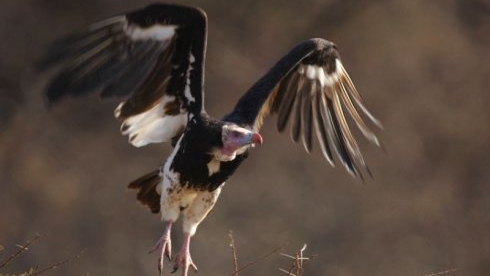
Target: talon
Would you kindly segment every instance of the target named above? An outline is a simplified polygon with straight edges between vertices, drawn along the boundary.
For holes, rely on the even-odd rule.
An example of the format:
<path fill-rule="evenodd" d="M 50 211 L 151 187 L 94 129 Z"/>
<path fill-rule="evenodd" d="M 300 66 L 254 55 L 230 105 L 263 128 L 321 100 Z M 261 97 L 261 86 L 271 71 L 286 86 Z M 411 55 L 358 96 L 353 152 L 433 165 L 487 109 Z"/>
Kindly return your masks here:
<path fill-rule="evenodd" d="M 160 257 L 158 260 L 158 270 L 160 274 L 161 276 L 163 272 L 163 261 Z"/>
<path fill-rule="evenodd" d="M 180 267 L 182 270 L 182 276 L 187 276 L 188 274 L 189 267 L 190 267 L 195 271 L 193 272 L 197 272 L 197 267 L 193 262 L 190 256 L 189 252 L 180 252 L 176 257 L 174 261 L 174 270 L 170 273 L 175 273 Z"/>
<path fill-rule="evenodd" d="M 152 254 L 153 253 L 159 249 L 161 249 L 163 241 L 164 241 L 164 237 L 162 236 L 156 243 L 153 248 L 149 251 L 148 250 L 148 254 Z"/>
<path fill-rule="evenodd" d="M 171 224 L 170 222 L 166 222 L 165 226 L 165 230 L 164 232 L 153 248 L 153 249 L 148 252 L 150 254 L 158 250 L 160 250 L 160 255 L 158 259 L 158 271 L 160 272 L 160 276 L 163 272 L 164 260 L 166 256 L 170 261 L 171 259 L 171 245 L 170 232 Z"/>

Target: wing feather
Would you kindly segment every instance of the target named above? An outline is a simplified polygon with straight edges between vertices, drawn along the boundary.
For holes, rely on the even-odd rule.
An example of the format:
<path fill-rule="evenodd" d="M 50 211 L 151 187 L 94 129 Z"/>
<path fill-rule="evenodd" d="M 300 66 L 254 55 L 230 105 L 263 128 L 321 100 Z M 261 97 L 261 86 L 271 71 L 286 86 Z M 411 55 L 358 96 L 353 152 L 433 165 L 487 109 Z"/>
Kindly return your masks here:
<path fill-rule="evenodd" d="M 304 90 L 307 86 L 308 85 L 304 83 L 304 81 L 299 82 L 302 84 L 298 89 L 298 90 L 299 91 L 294 93 L 297 94 L 292 113 L 293 113 L 293 121 L 291 131 L 291 136 L 292 140 L 296 143 L 298 142 L 301 134 L 301 109 L 304 98 L 303 99 Z"/>
<path fill-rule="evenodd" d="M 355 87 L 350 77 L 344 67 L 340 61 L 336 61 L 336 65 L 339 69 L 342 83 L 347 86 L 349 93 L 349 94 L 355 101 L 358 106 L 371 121 L 380 128 L 384 128 L 381 122 L 373 115 L 372 114 L 365 105 L 361 96 Z"/>
<path fill-rule="evenodd" d="M 355 137 L 352 133 L 345 113 L 348 113 L 362 133 L 370 142 L 380 146 L 379 140 L 363 119 L 363 115 L 377 126 L 381 127 L 381 123 L 369 112 L 342 64 L 336 46 L 331 42 L 321 39 L 310 39 L 296 46 L 256 83 L 249 90 L 239 101 L 232 112 L 224 118 L 229 121 L 258 130 L 261 124 L 255 124 L 255 119 L 264 117 L 270 113 L 278 113 L 277 126 L 279 132 L 283 130 L 291 116 L 291 137 L 294 142 L 298 142 L 301 136 L 302 143 L 306 151 L 310 152 L 312 148 L 313 128 L 319 142 L 321 150 L 325 158 L 333 165 L 333 151 L 350 174 L 356 176 L 363 177 L 360 168 L 370 173 Z M 272 108 L 261 108 L 264 106 L 272 106 Z"/>
<path fill-rule="evenodd" d="M 36 64 L 36 68 L 39 70 L 43 70 L 64 61 L 67 59 L 76 60 L 82 55 L 106 41 L 116 41 L 124 38 L 123 29 L 124 19 L 123 15 L 122 16 L 114 17 L 115 21 L 110 24 L 103 26 L 99 26 L 96 28 L 89 27 L 84 30 L 68 36 L 53 43 L 42 58 Z"/>
<path fill-rule="evenodd" d="M 334 166 L 332 152 L 329 144 L 329 140 L 326 128 L 325 123 L 324 115 L 322 115 L 326 107 L 323 103 L 322 97 L 324 97 L 323 93 L 315 93 L 312 100 L 313 102 L 313 121 L 314 123 L 318 141 L 319 141 L 320 147 L 324 156 L 331 165 Z"/>
<path fill-rule="evenodd" d="M 123 98 L 123 102 L 114 111 L 115 116 L 124 121 L 121 127 L 122 135 L 129 135 L 129 141 L 135 146 L 143 146 L 149 143 L 166 142 L 179 135 L 191 117 L 200 115 L 203 111 L 203 85 L 204 75 L 203 68 L 207 34 L 207 21 L 205 13 L 198 8 L 167 4 L 154 4 L 143 9 L 110 18 L 91 25 L 52 44 L 44 56 L 35 66 L 41 72 L 51 72 L 50 77 L 44 90 L 48 103 L 53 104 L 67 96 L 80 96 L 96 90 L 102 98 Z"/>
<path fill-rule="evenodd" d="M 371 142 L 379 146 L 380 146 L 379 140 L 376 136 L 373 131 L 371 131 L 362 118 L 357 110 L 354 106 L 352 101 L 349 96 L 345 85 L 343 82 L 339 82 L 339 93 L 343 103 L 346 108 L 356 124 L 365 137 Z"/>
<path fill-rule="evenodd" d="M 283 102 L 286 93 L 290 82 L 292 77 L 292 75 L 287 75 L 284 79 L 278 86 L 274 93 L 275 95 L 274 99 L 271 98 L 273 97 L 269 97 L 268 102 L 270 103 L 272 99 L 272 103 L 270 106 L 269 104 L 271 112 L 278 112 L 280 107 Z"/>
<path fill-rule="evenodd" d="M 314 91 L 316 87 L 316 81 L 308 81 L 308 88 L 304 90 L 302 95 L 301 116 L 301 124 L 303 129 L 302 140 L 305 150 L 310 154 L 312 147 L 312 96 L 311 96 Z"/>
<path fill-rule="evenodd" d="M 339 129 L 338 133 L 342 134 L 343 140 L 343 144 L 345 144 L 349 156 L 359 161 L 363 167 L 365 167 L 365 163 L 359 148 L 350 130 L 343 112 L 342 106 L 340 102 L 338 90 L 333 95 L 333 108 L 336 119 L 338 123 Z M 335 89 L 338 89 L 339 85 L 336 85 Z"/>
<path fill-rule="evenodd" d="M 102 66 L 98 69 L 97 73 L 93 72 L 90 80 L 88 75 L 87 77 L 86 82 L 97 83 L 109 79 L 110 75 L 115 75 L 111 81 L 106 85 L 100 94 L 100 98 L 116 97 L 120 97 L 128 94 L 137 89 L 148 76 L 150 72 L 145 68 L 154 68 L 156 63 L 160 61 L 158 58 L 162 53 L 163 50 L 160 47 L 158 42 L 152 41 L 147 41 L 149 42 L 140 43 L 134 51 L 134 53 L 122 61 L 116 57 L 113 58 L 102 67 Z"/>
<path fill-rule="evenodd" d="M 358 175 L 358 171 L 356 166 L 354 162 L 353 162 L 345 144 L 345 139 L 343 134 L 340 128 L 337 116 L 335 112 L 332 99 L 326 98 L 327 113 L 328 125 L 330 128 L 331 135 L 331 139 L 334 145 L 334 148 L 339 158 L 350 174 L 354 176 Z"/>
<path fill-rule="evenodd" d="M 279 107 L 274 108 L 274 110 L 278 110 L 277 128 L 279 132 L 283 131 L 286 125 L 294 103 L 296 98 L 296 91 L 291 87 L 297 87 L 299 80 L 299 75 L 293 74 L 290 78 L 289 82 L 285 83 L 287 85 L 284 85 L 285 90 L 278 90 L 278 93 L 284 94 L 284 96 Z"/>

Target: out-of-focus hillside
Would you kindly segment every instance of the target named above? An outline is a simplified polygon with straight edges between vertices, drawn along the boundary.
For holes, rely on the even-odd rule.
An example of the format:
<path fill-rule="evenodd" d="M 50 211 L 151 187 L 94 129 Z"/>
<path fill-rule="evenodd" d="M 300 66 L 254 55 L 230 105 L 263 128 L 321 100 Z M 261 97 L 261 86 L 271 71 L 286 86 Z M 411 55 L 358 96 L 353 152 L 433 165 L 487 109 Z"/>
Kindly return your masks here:
<path fill-rule="evenodd" d="M 490 121 L 488 80 L 490 76 L 490 4 L 486 0 L 386 1 L 219 1 L 189 0 L 180 2 L 201 7 L 209 14 L 209 37 L 206 76 L 206 104 L 209 114 L 219 117 L 229 111 L 243 92 L 298 41 L 311 37 L 324 37 L 337 43 L 345 65 L 373 112 L 384 124 L 385 130 L 380 133 L 386 147 L 387 155 L 365 142 L 361 145 L 376 179 L 365 184 L 351 178 L 341 167 L 332 170 L 316 148 L 309 156 L 286 135 L 277 134 L 270 118 L 263 129 L 264 146 L 254 149 L 250 157 L 227 184 L 214 210 L 200 227 L 192 245 L 193 258 L 200 270 L 198 275 L 230 275 L 232 267 L 227 231 L 233 229 L 242 263 L 251 260 L 279 245 L 289 243 L 288 251 L 293 252 L 306 241 L 309 253 L 319 256 L 307 266 L 306 275 L 352 276 L 357 275 L 398 275 L 415 276 L 456 267 L 461 269 L 452 275 L 486 275 L 490 269 Z M 32 86 L 29 67 L 50 41 L 94 21 L 146 5 L 150 1 L 108 0 L 65 1 L 61 0 L 2 0 L 0 4 L 0 225 L 0 244 L 5 246 L 24 240 L 38 231 L 50 237 L 42 247 L 24 255 L 11 270 L 21 270 L 46 260 L 61 259 L 88 248 L 82 259 L 56 270 L 51 275 L 157 275 L 156 256 L 146 254 L 158 237 L 162 228 L 159 218 L 135 202 L 135 194 L 124 190 L 128 182 L 160 165 L 169 153 L 170 145 L 155 145 L 140 149 L 132 148 L 119 133 L 119 125 L 111 116 L 116 103 L 99 103 L 97 97 L 66 101 L 48 112 L 39 94 Z M 278 255 L 244 271 L 240 275 L 281 275 L 277 268 L 284 260 Z M 175 232 L 175 250 L 180 242 L 180 224 Z"/>

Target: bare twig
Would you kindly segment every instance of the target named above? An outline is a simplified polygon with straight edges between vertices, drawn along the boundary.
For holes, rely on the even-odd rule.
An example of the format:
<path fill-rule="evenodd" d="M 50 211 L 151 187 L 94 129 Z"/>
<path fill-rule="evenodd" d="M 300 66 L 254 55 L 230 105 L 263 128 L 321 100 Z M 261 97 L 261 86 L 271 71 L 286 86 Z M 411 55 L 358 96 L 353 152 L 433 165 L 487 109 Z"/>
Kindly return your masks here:
<path fill-rule="evenodd" d="M 80 258 L 81 256 L 85 251 L 85 249 L 80 252 L 80 253 L 73 257 L 50 265 L 42 269 L 38 270 L 34 270 L 30 275 L 34 276 L 35 275 L 39 275 L 44 273 L 48 271 L 56 269 L 61 266 L 72 262 Z"/>
<path fill-rule="evenodd" d="M 444 271 L 435 272 L 427 274 L 421 275 L 424 276 L 436 276 L 443 275 L 451 273 L 458 271 L 458 268 L 451 268 L 453 269 L 449 269 Z"/>
<path fill-rule="evenodd" d="M 16 258 L 20 256 L 23 253 L 28 250 L 29 246 L 30 246 L 35 242 L 41 238 L 43 237 L 43 236 L 37 233 L 36 233 L 35 237 L 30 241 L 27 241 L 25 245 L 19 245 L 20 249 L 8 257 L 4 260 L 0 262 L 0 268 L 3 268 Z"/>
<path fill-rule="evenodd" d="M 289 276 L 301 276 L 303 273 L 303 268 L 304 264 L 312 258 L 304 257 L 304 252 L 306 249 L 307 245 L 305 243 L 302 248 L 296 253 L 296 256 L 292 256 L 284 253 L 281 253 L 281 255 L 294 260 L 293 261 L 293 262 L 288 270 L 281 268 L 277 268 L 281 271 L 285 273 Z"/>
<path fill-rule="evenodd" d="M 230 239 L 230 245 L 232 252 L 234 263 L 234 273 L 231 275 L 238 276 L 238 260 L 236 252 L 236 248 L 234 240 L 233 233 L 230 229 L 228 235 Z"/>
<path fill-rule="evenodd" d="M 292 267 L 288 270 L 286 270 L 282 268 L 278 268 L 279 271 L 286 273 L 286 275 L 291 276 L 295 276 L 297 275 L 293 274 L 292 270 L 294 269 L 294 266 Z"/>
<path fill-rule="evenodd" d="M 282 245 L 278 247 L 273 249 L 273 250 L 266 254 L 258 258 L 258 259 L 243 266 L 238 269 L 235 268 L 235 272 L 229 275 L 231 276 L 235 276 L 239 274 L 237 273 L 249 267 L 261 262 L 280 250 L 285 246 L 283 245 Z"/>

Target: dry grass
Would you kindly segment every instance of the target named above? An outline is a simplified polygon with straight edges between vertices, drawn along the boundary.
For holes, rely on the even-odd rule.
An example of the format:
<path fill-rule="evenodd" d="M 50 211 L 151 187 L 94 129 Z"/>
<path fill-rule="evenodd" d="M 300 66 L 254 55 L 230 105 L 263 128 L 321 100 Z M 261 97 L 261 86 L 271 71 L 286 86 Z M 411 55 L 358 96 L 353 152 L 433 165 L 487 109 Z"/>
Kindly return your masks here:
<path fill-rule="evenodd" d="M 280 246 L 261 256 L 255 260 L 244 265 L 240 267 L 239 268 L 237 254 L 237 249 L 235 243 L 235 242 L 232 231 L 230 229 L 229 234 L 230 242 L 230 246 L 232 250 L 233 259 L 234 271 L 229 275 L 232 276 L 236 276 L 240 275 L 238 273 L 246 269 L 263 261 L 274 254 L 278 252 L 284 246 Z"/>
<path fill-rule="evenodd" d="M 8 265 L 13 263 L 17 258 L 21 257 L 24 253 L 28 252 L 31 247 L 45 236 L 36 233 L 36 234 L 32 239 L 28 240 L 23 244 L 17 244 L 18 249 L 6 257 L 4 257 L 0 253 L 0 276 L 30 276 L 41 275 L 45 274 L 62 266 L 72 262 L 79 259 L 84 252 L 83 250 L 75 256 L 61 261 L 55 262 L 41 268 L 39 268 L 34 266 L 27 269 L 23 272 L 16 274 L 6 272 L 1 270 L 7 269 Z M 0 251 L 2 251 L 6 248 L 0 245 Z"/>
<path fill-rule="evenodd" d="M 313 255 L 308 257 L 305 254 L 305 252 L 308 244 L 304 244 L 299 250 L 292 255 L 285 253 L 280 253 L 280 255 L 290 260 L 290 264 L 287 268 L 278 267 L 278 270 L 284 273 L 288 276 L 305 276 L 304 271 L 305 264 L 310 261 L 314 259 L 317 255 Z M 233 273 L 229 276 L 238 276 L 240 272 L 251 266 L 258 264 L 277 252 L 285 246 L 280 246 L 274 249 L 266 254 L 247 264 L 241 267 L 239 266 L 239 262 L 237 254 L 237 248 L 233 234 L 233 233 L 230 229 L 228 235 L 230 242 L 229 247 L 230 245 L 233 262 Z M 451 274 L 452 275 L 461 270 L 457 268 L 452 268 L 446 270 L 428 273 L 419 276 L 438 276 Z"/>
<path fill-rule="evenodd" d="M 230 240 L 230 246 L 232 253 L 234 272 L 229 276 L 238 276 L 240 271 L 244 270 L 263 261 L 274 254 L 280 251 L 284 246 L 280 246 L 263 255 L 255 260 L 241 267 L 239 265 L 237 254 L 237 248 L 235 244 L 235 240 L 232 231 L 230 230 L 228 235 Z M 283 253 L 279 254 L 292 260 L 291 264 L 288 270 L 281 268 L 277 268 L 281 271 L 285 273 L 289 276 L 302 276 L 304 264 L 312 258 L 306 257 L 304 256 L 304 252 L 306 248 L 306 244 L 293 256 Z"/>
<path fill-rule="evenodd" d="M 433 272 L 428 274 L 421 275 L 424 276 L 438 276 L 443 275 L 452 274 L 460 270 L 457 268 L 453 268 L 446 270 L 437 272 Z"/>
<path fill-rule="evenodd" d="M 52 263 L 42 268 L 31 267 L 22 272 L 15 274 L 2 271 L 29 250 L 33 245 L 46 236 L 37 234 L 31 239 L 26 241 L 22 244 L 17 244 L 18 249 L 7 256 L 3 258 L 5 247 L 0 244 L 0 276 L 33 276 L 46 274 L 60 267 L 79 259 L 84 252 L 83 250 L 75 256 L 61 261 Z M 289 276 L 304 276 L 304 270 L 305 264 L 314 259 L 317 255 L 308 256 L 304 255 L 308 244 L 304 244 L 298 251 L 293 254 L 279 253 L 282 256 L 290 260 L 290 264 L 286 268 L 278 267 L 278 270 Z M 239 272 L 240 272 L 263 261 L 277 253 L 285 246 L 283 245 L 275 248 L 254 260 L 242 266 L 240 266 L 233 232 L 230 229 L 228 236 L 230 241 L 229 245 L 231 249 L 231 253 L 233 262 L 233 271 L 229 276 L 239 276 Z M 438 276 L 452 274 L 462 271 L 457 268 L 452 268 L 443 271 L 433 272 L 421 275 L 419 276 Z"/>
<path fill-rule="evenodd" d="M 290 265 L 289 269 L 279 268 L 279 270 L 285 273 L 289 276 L 302 276 L 303 274 L 304 268 L 304 264 L 310 260 L 314 258 L 314 256 L 312 257 L 305 257 L 304 252 L 307 248 L 307 244 L 304 244 L 302 248 L 293 256 L 285 253 L 281 253 L 281 255 L 292 260 L 292 264 Z"/>

